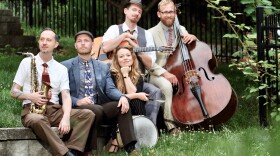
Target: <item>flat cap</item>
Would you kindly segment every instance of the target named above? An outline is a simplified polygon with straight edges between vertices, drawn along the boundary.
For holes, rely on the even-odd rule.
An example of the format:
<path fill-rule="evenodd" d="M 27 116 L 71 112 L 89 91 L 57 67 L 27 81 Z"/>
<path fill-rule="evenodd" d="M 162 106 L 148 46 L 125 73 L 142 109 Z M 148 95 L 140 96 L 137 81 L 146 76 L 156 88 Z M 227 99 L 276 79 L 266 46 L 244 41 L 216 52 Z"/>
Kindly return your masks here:
<path fill-rule="evenodd" d="M 76 33 L 74 38 L 76 42 L 76 39 L 79 35 L 84 34 L 88 35 L 93 41 L 94 37 L 91 32 L 83 30 L 81 31 L 80 31 L 77 33 Z"/>
<path fill-rule="evenodd" d="M 139 7 L 143 8 L 143 6 L 141 0 L 129 0 L 124 6 L 124 8 L 127 8 L 130 4 L 134 4 L 139 6 Z"/>

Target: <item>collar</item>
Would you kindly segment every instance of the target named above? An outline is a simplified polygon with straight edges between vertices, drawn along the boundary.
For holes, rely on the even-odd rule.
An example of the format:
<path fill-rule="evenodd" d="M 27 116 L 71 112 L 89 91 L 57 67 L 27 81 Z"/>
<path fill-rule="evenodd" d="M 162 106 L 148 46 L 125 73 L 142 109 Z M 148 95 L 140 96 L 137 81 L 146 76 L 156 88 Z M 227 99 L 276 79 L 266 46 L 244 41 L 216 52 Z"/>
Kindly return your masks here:
<path fill-rule="evenodd" d="M 78 56 L 78 59 L 79 63 L 84 64 L 85 61 L 88 61 L 90 64 L 92 59 L 90 58 L 87 60 L 85 60 Z"/>
<path fill-rule="evenodd" d="M 168 27 L 165 25 L 160 21 L 160 24 L 164 31 L 168 32 L 169 27 Z M 172 28 L 173 30 L 173 27 Z"/>
<path fill-rule="evenodd" d="M 51 65 L 54 60 L 52 55 L 52 57 L 50 61 L 46 62 L 44 62 L 41 58 L 39 54 L 38 53 L 35 57 L 36 60 L 38 64 L 43 65 L 41 64 L 46 63 L 49 67 Z"/>
<path fill-rule="evenodd" d="M 125 22 L 122 24 L 123 33 L 124 32 L 125 32 L 129 30 L 129 28 Z M 133 29 L 134 31 L 135 32 L 138 34 L 138 31 L 137 26 Z"/>

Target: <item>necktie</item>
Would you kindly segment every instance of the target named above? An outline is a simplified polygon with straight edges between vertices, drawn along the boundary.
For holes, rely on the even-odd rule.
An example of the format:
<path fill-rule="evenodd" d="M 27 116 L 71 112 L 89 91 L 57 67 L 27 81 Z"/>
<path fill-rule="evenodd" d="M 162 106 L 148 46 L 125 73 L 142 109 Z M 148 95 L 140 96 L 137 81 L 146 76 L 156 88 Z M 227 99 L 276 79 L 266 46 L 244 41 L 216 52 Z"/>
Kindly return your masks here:
<path fill-rule="evenodd" d="M 129 29 L 128 31 L 129 33 L 133 35 L 133 34 L 135 30 L 130 31 Z"/>
<path fill-rule="evenodd" d="M 85 97 L 90 97 L 94 102 L 95 98 L 94 100 L 94 95 L 93 86 L 91 73 L 90 68 L 88 62 L 89 61 L 86 61 L 84 62 L 85 66 L 85 71 L 84 75 L 85 81 Z"/>
<path fill-rule="evenodd" d="M 50 79 L 49 74 L 47 70 L 48 65 L 45 63 L 42 64 L 44 68 L 42 75 L 42 82 L 46 82 L 46 83 L 50 84 Z"/>
<path fill-rule="evenodd" d="M 49 101 L 51 98 L 51 92 L 50 87 L 51 89 L 50 83 L 50 79 L 49 74 L 47 69 L 48 65 L 45 63 L 42 64 L 44 68 L 42 75 L 42 82 L 41 91 L 44 91 L 44 94 L 47 98 Z M 44 82 L 44 86 L 43 84 Z"/>
<path fill-rule="evenodd" d="M 130 30 L 125 31 L 128 32 L 132 35 L 134 34 L 135 30 L 130 31 Z M 138 46 L 138 41 L 137 40 L 132 40 L 134 41 Z"/>
<path fill-rule="evenodd" d="M 172 28 L 169 28 L 168 31 L 168 41 L 167 46 L 172 46 L 173 39 L 172 32 Z"/>

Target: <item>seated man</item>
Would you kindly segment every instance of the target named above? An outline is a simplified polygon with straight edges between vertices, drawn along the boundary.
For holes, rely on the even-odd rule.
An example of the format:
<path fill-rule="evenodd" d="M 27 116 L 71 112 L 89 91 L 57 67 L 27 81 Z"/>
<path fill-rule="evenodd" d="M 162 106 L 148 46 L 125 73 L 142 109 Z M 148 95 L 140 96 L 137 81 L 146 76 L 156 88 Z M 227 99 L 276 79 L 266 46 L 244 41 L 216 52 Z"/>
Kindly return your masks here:
<path fill-rule="evenodd" d="M 197 40 L 196 36 L 189 34 L 183 26 L 181 26 L 182 36 L 176 34 L 175 30 L 173 26 L 175 20 L 176 12 L 176 8 L 172 0 L 161 0 L 158 5 L 158 10 L 157 14 L 161 21 L 155 26 L 148 30 L 152 33 L 155 44 L 157 47 L 166 46 L 171 46 L 176 47 L 178 43 L 176 42 L 178 37 L 182 37 L 184 43 L 190 43 Z M 173 94 L 173 86 L 175 86 L 179 83 L 177 77 L 173 74 L 168 72 L 165 68 L 166 62 L 169 57 L 170 53 L 165 53 L 157 52 L 156 62 L 151 69 L 151 74 L 149 82 L 160 88 L 163 93 L 165 97 L 164 114 L 165 123 L 168 129 L 172 134 L 176 134 L 180 131 L 175 123 L 171 110 Z"/>
<path fill-rule="evenodd" d="M 70 87 L 70 91 L 72 102 L 73 107 L 87 108 L 92 110 L 98 114 L 103 114 L 104 122 L 109 123 L 118 124 L 123 142 L 125 150 L 128 154 L 135 154 L 140 155 L 139 151 L 135 150 L 136 138 L 134 132 L 134 130 L 131 112 L 128 101 L 128 98 L 118 90 L 114 84 L 110 73 L 109 66 L 97 60 L 91 58 L 91 53 L 93 41 L 93 36 L 90 32 L 86 31 L 79 31 L 75 36 L 75 47 L 77 51 L 78 56 L 62 62 L 62 63 L 68 70 Z M 96 142 L 96 131 L 92 136 L 92 142 Z M 92 129 L 97 129 L 98 124 L 93 124 L 96 126 Z M 95 109 L 95 107 L 99 109 Z"/>
<path fill-rule="evenodd" d="M 23 109 L 21 113 L 22 124 L 26 127 L 31 128 L 38 138 L 47 143 L 52 150 L 53 155 L 66 156 L 73 156 L 83 152 L 89 132 L 89 131 L 94 119 L 94 113 L 89 110 L 77 110 L 71 109 L 71 98 L 69 92 L 69 82 L 67 70 L 65 67 L 53 59 L 53 51 L 58 45 L 58 37 L 52 29 L 47 28 L 42 31 L 38 42 L 40 51 L 35 57 L 33 54 L 25 53 L 33 58 L 26 58 L 22 60 L 19 67 L 13 82 L 14 82 L 10 93 L 13 98 L 23 100 Z M 51 129 L 51 125 L 57 127 L 61 135 L 69 134 L 69 139 L 64 143 L 56 133 Z M 46 86 L 51 87 L 51 94 L 45 95 L 43 93 L 48 91 L 39 89 L 43 82 Z M 61 92 L 63 102 L 60 106 L 58 95 Z M 35 108 L 37 109 L 30 109 Z"/>

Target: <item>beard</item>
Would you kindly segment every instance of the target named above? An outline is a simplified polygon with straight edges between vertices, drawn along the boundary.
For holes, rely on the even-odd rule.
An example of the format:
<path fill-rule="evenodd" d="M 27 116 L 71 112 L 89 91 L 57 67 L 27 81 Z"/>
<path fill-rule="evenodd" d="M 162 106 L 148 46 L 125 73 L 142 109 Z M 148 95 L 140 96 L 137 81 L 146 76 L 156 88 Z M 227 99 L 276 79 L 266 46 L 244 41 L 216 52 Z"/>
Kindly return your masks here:
<path fill-rule="evenodd" d="M 170 27 L 172 26 L 175 20 L 175 18 L 164 18 L 166 19 L 161 19 L 161 21 L 165 26 Z"/>
<path fill-rule="evenodd" d="M 87 55 L 91 53 L 91 51 L 78 51 L 78 54 L 83 55 Z"/>
<path fill-rule="evenodd" d="M 130 19 L 131 22 L 133 23 L 137 23 L 140 19 L 140 17 L 138 17 L 132 16 Z"/>
<path fill-rule="evenodd" d="M 48 53 L 48 49 L 45 47 L 41 47 L 40 50 L 42 53 Z"/>
<path fill-rule="evenodd" d="M 85 46 L 82 46 L 78 48 L 77 49 L 78 54 L 83 55 L 87 55 L 91 53 L 91 48 L 89 48 Z"/>

